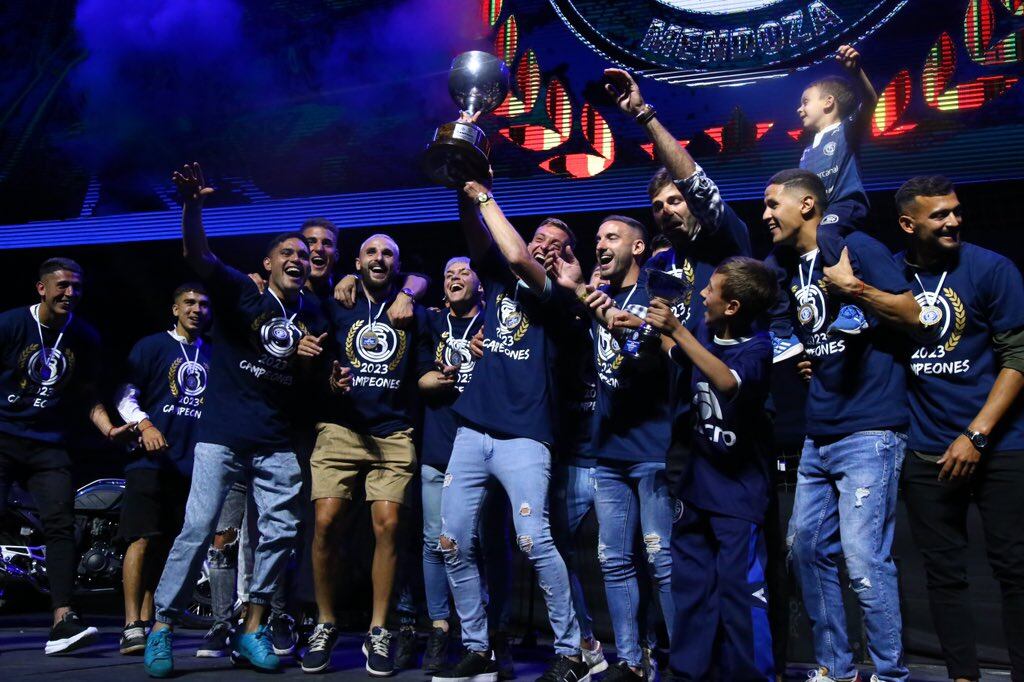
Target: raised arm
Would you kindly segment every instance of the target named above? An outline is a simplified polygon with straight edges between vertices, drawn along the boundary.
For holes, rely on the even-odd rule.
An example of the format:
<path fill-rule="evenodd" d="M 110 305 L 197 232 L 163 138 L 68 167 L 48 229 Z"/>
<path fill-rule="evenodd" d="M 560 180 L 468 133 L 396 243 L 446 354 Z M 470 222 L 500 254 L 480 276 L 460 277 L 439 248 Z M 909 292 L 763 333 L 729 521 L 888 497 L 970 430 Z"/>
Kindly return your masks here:
<path fill-rule="evenodd" d="M 836 59 L 844 68 L 859 92 L 861 97 L 861 106 L 857 117 L 858 123 L 865 125 L 870 121 L 878 102 L 878 96 L 870 80 L 861 65 L 861 55 L 856 49 L 849 45 L 842 45 L 837 50 Z"/>
<path fill-rule="evenodd" d="M 172 179 L 183 198 L 182 228 L 184 256 L 187 263 L 201 276 L 207 276 L 212 273 L 218 259 L 210 250 L 202 220 L 202 209 L 205 198 L 214 192 L 213 188 L 206 186 L 199 163 L 187 164 L 180 171 L 173 172 Z"/>

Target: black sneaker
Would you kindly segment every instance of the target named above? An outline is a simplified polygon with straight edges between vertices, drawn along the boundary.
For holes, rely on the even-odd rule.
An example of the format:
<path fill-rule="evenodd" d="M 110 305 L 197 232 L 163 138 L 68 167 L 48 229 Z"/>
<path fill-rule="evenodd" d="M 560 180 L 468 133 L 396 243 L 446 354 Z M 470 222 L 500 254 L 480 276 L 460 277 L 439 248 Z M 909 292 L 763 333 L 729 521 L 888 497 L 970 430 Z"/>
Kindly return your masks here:
<path fill-rule="evenodd" d="M 281 614 L 273 615 L 269 620 L 268 628 L 270 633 L 272 646 L 274 654 L 278 656 L 291 655 L 295 650 L 297 638 L 294 620 L 289 614 Z"/>
<path fill-rule="evenodd" d="M 494 652 L 500 680 L 511 680 L 516 678 L 512 654 L 510 638 L 508 634 L 503 632 L 498 632 L 492 638 Z"/>
<path fill-rule="evenodd" d="M 402 626 L 399 631 L 395 648 L 394 663 L 394 669 L 399 670 L 407 668 L 415 655 L 416 645 L 416 634 L 415 629 L 411 626 Z"/>
<path fill-rule="evenodd" d="M 231 636 L 232 632 L 228 624 L 224 623 L 215 623 L 207 632 L 204 636 L 202 641 L 196 652 L 195 656 L 203 658 L 216 658 L 225 656 L 231 641 Z"/>
<path fill-rule="evenodd" d="M 499 673 L 493 654 L 489 652 L 483 655 L 468 651 L 455 666 L 444 672 L 433 675 L 432 682 L 497 682 Z"/>
<path fill-rule="evenodd" d="M 561 655 L 553 662 L 549 668 L 541 677 L 537 678 L 537 682 L 589 682 L 591 678 L 589 666 L 582 661 L 574 661 L 569 657 Z"/>
<path fill-rule="evenodd" d="M 146 624 L 142 621 L 136 621 L 124 626 L 119 645 L 119 652 L 123 655 L 139 654 L 145 650 L 146 640 Z"/>
<path fill-rule="evenodd" d="M 447 665 L 449 646 L 449 632 L 440 628 L 433 628 L 428 638 L 425 649 L 422 668 L 424 672 L 433 674 L 441 671 Z"/>
<path fill-rule="evenodd" d="M 361 650 L 366 658 L 365 670 L 372 676 L 379 677 L 391 676 L 394 672 L 395 668 L 391 653 L 391 646 L 392 634 L 387 630 L 379 626 L 374 626 L 366 636 Z"/>
<path fill-rule="evenodd" d="M 302 657 L 301 668 L 305 673 L 318 673 L 323 671 L 329 666 L 332 652 L 337 642 L 339 632 L 332 623 L 318 623 L 309 638 L 309 648 Z"/>
<path fill-rule="evenodd" d="M 602 678 L 602 682 L 640 682 L 645 679 L 644 675 L 634 672 L 625 661 L 620 661 L 610 666 Z"/>
<path fill-rule="evenodd" d="M 45 655 L 59 655 L 66 654 L 93 643 L 98 639 L 98 628 L 85 626 L 75 612 L 69 610 L 57 624 L 52 627 L 49 639 L 45 645 Z"/>

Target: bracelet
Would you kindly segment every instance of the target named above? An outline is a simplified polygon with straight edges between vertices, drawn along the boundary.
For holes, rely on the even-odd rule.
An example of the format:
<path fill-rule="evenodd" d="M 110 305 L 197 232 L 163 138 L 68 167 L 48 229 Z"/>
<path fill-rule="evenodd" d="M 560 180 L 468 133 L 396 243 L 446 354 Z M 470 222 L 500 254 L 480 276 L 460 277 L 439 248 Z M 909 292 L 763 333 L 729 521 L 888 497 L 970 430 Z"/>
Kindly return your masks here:
<path fill-rule="evenodd" d="M 854 297 L 862 297 L 865 290 L 865 284 L 862 280 L 858 280 L 859 289 L 854 293 Z"/>
<path fill-rule="evenodd" d="M 108 440 L 111 438 L 111 434 L 117 427 L 113 425 L 108 430 L 105 436 Z"/>
<path fill-rule="evenodd" d="M 151 428 L 157 428 L 152 423 L 151 424 L 142 428 L 138 433 L 142 433 Z"/>
<path fill-rule="evenodd" d="M 656 117 L 657 113 L 655 107 L 649 104 L 645 104 L 641 112 L 634 117 L 638 124 L 645 125 Z"/>

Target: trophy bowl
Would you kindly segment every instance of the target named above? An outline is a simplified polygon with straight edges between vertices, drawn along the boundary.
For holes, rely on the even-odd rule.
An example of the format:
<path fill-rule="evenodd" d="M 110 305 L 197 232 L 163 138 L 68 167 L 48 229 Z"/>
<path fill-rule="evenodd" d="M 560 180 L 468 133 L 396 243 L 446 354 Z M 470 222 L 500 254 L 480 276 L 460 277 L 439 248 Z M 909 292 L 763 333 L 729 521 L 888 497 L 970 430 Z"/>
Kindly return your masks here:
<path fill-rule="evenodd" d="M 472 123 L 455 120 L 436 129 L 433 139 L 427 146 L 421 158 L 422 169 L 432 182 L 452 188 L 460 188 L 469 180 L 480 180 L 488 177 L 490 144 L 482 128 Z M 471 114 L 491 112 L 503 102 L 509 91 L 509 70 L 503 61 L 490 53 L 479 51 L 461 53 L 453 60 L 449 74 L 449 94 L 462 111 Z"/>

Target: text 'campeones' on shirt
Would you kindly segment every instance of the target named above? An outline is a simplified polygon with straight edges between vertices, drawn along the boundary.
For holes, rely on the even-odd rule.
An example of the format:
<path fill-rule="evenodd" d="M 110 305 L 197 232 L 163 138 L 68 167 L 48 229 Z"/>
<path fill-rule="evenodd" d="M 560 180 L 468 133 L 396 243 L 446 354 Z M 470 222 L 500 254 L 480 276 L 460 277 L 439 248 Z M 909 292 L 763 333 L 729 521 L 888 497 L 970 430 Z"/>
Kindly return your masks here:
<path fill-rule="evenodd" d="M 100 339 L 96 330 L 79 316 L 73 314 L 64 328 L 51 328 L 38 321 L 38 305 L 16 308 L 0 314 L 0 432 L 10 435 L 48 443 L 65 443 L 72 422 L 85 417 L 91 407 L 83 399 L 81 389 L 86 386 L 94 386 L 99 378 Z"/>
<path fill-rule="evenodd" d="M 405 330 L 394 327 L 388 317 L 388 310 L 394 301 L 394 292 L 380 303 L 372 303 L 361 290 L 352 309 L 346 308 L 332 298 L 326 302 L 332 324 L 333 354 L 343 366 L 351 368 L 352 377 L 351 390 L 343 395 L 331 395 L 326 399 L 321 417 L 325 421 L 342 424 L 356 431 L 382 437 L 411 427 L 416 396 L 415 346 L 423 316 L 422 307 L 415 306 L 413 319 Z"/>
<path fill-rule="evenodd" d="M 438 365 L 459 367 L 454 384 L 442 394 L 422 395 L 424 412 L 420 462 L 441 471 L 446 471 L 459 422 L 452 406 L 472 380 L 477 366 L 477 360 L 470 351 L 471 340 L 484 323 L 482 309 L 476 316 L 467 318 L 453 316 L 446 310 L 438 311 L 429 309 L 424 312 L 423 326 L 417 343 L 417 378 L 437 369 Z"/>
<path fill-rule="evenodd" d="M 305 422 L 309 390 L 307 370 L 295 353 L 303 335 L 321 335 L 328 327 L 318 297 L 307 291 L 288 303 L 278 299 L 269 287 L 261 294 L 251 278 L 218 260 L 215 269 L 204 279 L 213 303 L 211 370 L 206 395 L 206 407 L 200 423 L 198 441 L 223 445 L 236 451 L 293 450 L 297 425 Z"/>
<path fill-rule="evenodd" d="M 691 378 L 692 393 L 693 443 L 692 454 L 682 474 L 679 495 L 684 502 L 702 510 L 762 524 L 768 504 L 771 469 L 771 454 L 765 434 L 772 428 L 764 407 L 770 391 L 772 347 L 768 334 L 762 332 L 747 338 L 728 340 L 714 338 L 702 324 L 698 331 L 698 339 L 705 348 L 729 367 L 739 385 L 738 392 L 730 398 L 720 393 L 705 374 L 694 366 Z"/>
<path fill-rule="evenodd" d="M 956 256 L 946 263 L 930 269 L 917 268 L 907 262 L 905 253 L 896 254 L 895 263 L 902 268 L 912 292 L 921 306 L 935 306 L 942 315 L 924 343 L 914 343 L 909 362 L 910 413 L 909 448 L 920 452 L 940 454 L 967 428 L 984 405 L 1001 369 L 992 341 L 992 335 L 1024 328 L 1024 282 L 1018 269 L 1006 257 L 973 244 L 963 243 Z M 990 435 L 988 451 L 1024 451 L 1024 400 L 1017 399 Z"/>
<path fill-rule="evenodd" d="M 815 135 L 813 142 L 804 149 L 799 164 L 800 168 L 815 173 L 822 181 L 825 186 L 829 203 L 854 202 L 862 204 L 866 208 L 870 205 L 861 179 L 858 159 L 860 138 L 863 133 L 862 123 L 858 120 L 862 111 L 859 106 L 857 111 Z"/>
<path fill-rule="evenodd" d="M 472 264 L 483 285 L 486 304 L 484 328 L 484 355 L 477 363 L 473 381 L 465 389 L 453 408 L 459 417 L 475 427 L 498 436 L 528 438 L 551 445 L 555 444 L 558 417 L 556 372 L 560 357 L 558 348 L 572 296 L 560 287 L 553 286 L 549 279 L 544 295 L 535 294 L 513 274 L 496 246 L 492 244 L 485 254 Z"/>
<path fill-rule="evenodd" d="M 883 429 L 904 430 L 908 421 L 905 376 L 900 360 L 902 336 L 868 316 L 869 328 L 856 335 L 830 335 L 826 330 L 846 301 L 829 295 L 823 284 L 823 264 L 817 249 L 798 258 L 778 251 L 768 257 L 769 264 L 779 264 L 789 275 L 789 292 L 792 309 L 796 315 L 794 326 L 813 365 L 813 373 L 806 404 L 806 434 L 812 437 L 844 436 L 858 431 Z M 898 295 L 908 290 L 905 278 L 893 262 L 891 253 L 884 245 L 859 230 L 846 236 L 847 247 L 860 264 L 861 277 L 869 286 Z"/>
<path fill-rule="evenodd" d="M 206 393 L 211 370 L 211 345 L 199 339 L 191 345 L 167 331 L 145 337 L 136 343 L 128 356 L 127 380 L 138 392 L 134 400 L 150 421 L 161 433 L 169 446 L 159 453 L 149 453 L 139 446 L 132 453 L 132 459 L 124 469 L 173 467 L 185 476 L 191 476 L 194 448 L 201 419 L 206 406 Z"/>
<path fill-rule="evenodd" d="M 656 344 L 645 345 L 638 358 L 621 355 L 619 341 L 596 319 L 593 325 L 594 345 L 593 360 L 597 374 L 597 406 L 593 424 L 593 451 L 596 458 L 632 462 L 664 462 L 671 439 L 677 388 L 676 384 L 687 376 Z M 648 271 L 643 269 L 636 284 L 611 293 L 616 308 L 645 319 L 650 300 L 646 285 Z"/>

